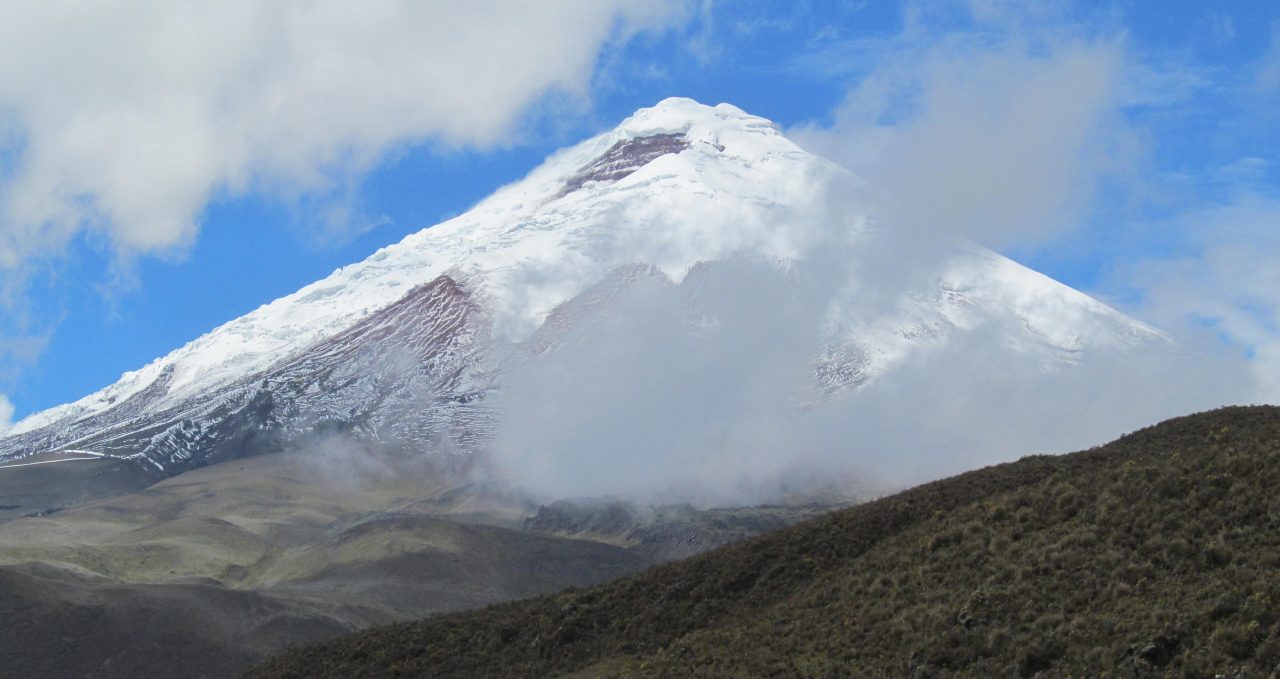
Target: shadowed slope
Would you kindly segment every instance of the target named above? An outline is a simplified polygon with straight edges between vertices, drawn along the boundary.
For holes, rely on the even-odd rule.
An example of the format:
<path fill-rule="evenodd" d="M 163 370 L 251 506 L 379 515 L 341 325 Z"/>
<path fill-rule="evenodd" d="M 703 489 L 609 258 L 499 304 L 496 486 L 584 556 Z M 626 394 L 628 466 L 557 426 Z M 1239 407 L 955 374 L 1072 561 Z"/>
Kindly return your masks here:
<path fill-rule="evenodd" d="M 541 509 L 524 499 L 475 483 L 457 470 L 402 451 L 358 447 L 349 440 L 333 439 L 308 451 L 270 455 L 206 466 L 137 491 L 35 516 L 0 521 L 0 677 L 230 677 L 291 645 L 310 643 L 374 625 L 481 606 L 606 581 L 653 564 L 814 515 L 818 507 L 765 507 L 698 511 L 687 507 L 635 508 L 619 502 L 563 503 Z M 29 465 L 0 471 L 43 492 L 34 475 L 81 469 L 86 476 L 109 473 L 123 461 L 95 459 Z M 597 517 L 621 515 L 625 521 L 606 523 Z"/>
<path fill-rule="evenodd" d="M 1089 451 L 1058 457 L 1033 457 L 943 480 L 606 585 L 374 630 L 279 657 L 250 674 L 256 677 L 339 676 L 545 676 L 577 672 L 584 676 L 1214 676 L 1272 676 L 1280 662 L 1280 498 L 1280 408 L 1229 408 L 1168 421 Z"/>

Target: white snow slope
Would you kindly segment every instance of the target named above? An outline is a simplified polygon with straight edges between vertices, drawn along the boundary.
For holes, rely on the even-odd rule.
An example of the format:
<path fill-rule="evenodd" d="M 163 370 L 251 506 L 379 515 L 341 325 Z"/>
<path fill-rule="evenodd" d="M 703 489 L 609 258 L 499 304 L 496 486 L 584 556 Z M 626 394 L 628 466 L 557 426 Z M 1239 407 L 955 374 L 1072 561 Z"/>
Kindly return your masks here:
<path fill-rule="evenodd" d="M 349 327 L 399 299 L 410 290 L 445 274 L 460 282 L 483 309 L 496 340 L 515 343 L 529 338 L 553 310 L 622 267 L 646 264 L 677 282 L 696 264 L 742 255 L 786 266 L 818 252 L 853 250 L 889 226 L 878 224 L 861 182 L 840 167 L 798 148 L 767 121 L 724 103 L 712 108 L 687 99 L 670 99 L 638 112 L 611 131 L 557 153 L 522 180 L 501 189 L 463 215 L 411 235 L 365 259 L 222 326 L 81 400 L 26 417 L 5 434 L 6 438 L 78 421 L 109 410 L 150 387 L 163 390 L 146 408 L 157 411 L 257 373 Z M 995 314 L 1015 319 L 1026 331 L 1009 342 L 1019 350 L 1041 352 L 1047 362 L 1066 362 L 1087 347 L 1167 342 L 1161 334 L 1079 293 L 980 246 L 959 243 L 918 288 L 902 291 L 888 313 L 858 314 L 863 283 L 851 282 L 832 305 L 828 317 L 829 351 L 815 359 L 826 391 L 837 391 L 876 376 L 914 351 Z M 42 451 L 0 451 L 1 458 Z M 856 369 L 841 369 L 839 362 L 854 361 Z"/>

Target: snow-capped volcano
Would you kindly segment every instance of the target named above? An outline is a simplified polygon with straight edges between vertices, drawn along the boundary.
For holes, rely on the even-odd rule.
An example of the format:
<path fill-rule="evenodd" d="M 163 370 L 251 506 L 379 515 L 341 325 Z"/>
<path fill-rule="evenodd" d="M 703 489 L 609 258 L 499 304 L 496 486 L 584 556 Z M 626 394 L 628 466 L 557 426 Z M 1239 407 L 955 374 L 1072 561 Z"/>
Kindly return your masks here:
<path fill-rule="evenodd" d="M 636 113 L 613 130 L 556 153 L 523 180 L 502 188 L 467 213 L 412 235 L 291 294 L 232 321 L 78 401 L 31 415 L 0 438 L 0 460 L 66 448 L 140 459 L 167 473 L 210 458 L 253 454 L 330 427 L 375 439 L 468 449 L 482 446 L 494 415 L 485 408 L 486 394 L 501 387 L 505 367 L 545 354 L 638 280 L 655 278 L 677 284 L 700 264 L 742 259 L 788 269 L 819 258 L 844 273 L 829 283 L 821 325 L 822 344 L 811 360 L 812 398 L 825 398 L 884 375 L 914 354 L 997 317 L 1014 329 L 1004 338 L 1011 351 L 1035 354 L 1048 366 L 1069 364 L 1094 347 L 1168 345 L 1163 335 L 1081 294 L 978 245 L 957 242 L 920 275 L 910 277 L 870 309 L 866 276 L 860 276 L 856 256 L 885 231 L 860 179 L 787 140 L 770 122 L 723 103 L 711 108 L 687 99 L 670 99 Z"/>

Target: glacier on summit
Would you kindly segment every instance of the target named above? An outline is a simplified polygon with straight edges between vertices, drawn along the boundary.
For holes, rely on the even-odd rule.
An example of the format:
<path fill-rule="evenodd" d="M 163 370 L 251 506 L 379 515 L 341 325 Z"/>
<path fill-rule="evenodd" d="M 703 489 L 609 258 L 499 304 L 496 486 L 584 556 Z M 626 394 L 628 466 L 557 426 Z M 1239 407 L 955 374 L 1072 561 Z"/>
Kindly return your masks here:
<path fill-rule="evenodd" d="M 161 474 L 178 473 L 191 465 L 274 450 L 319 431 L 336 430 L 369 440 L 461 452 L 479 451 L 491 440 L 501 415 L 488 406 L 509 371 L 551 355 L 636 285 L 680 286 L 701 267 L 730 261 L 768 266 L 785 275 L 804 274 L 822 290 L 822 307 L 812 317 L 817 345 L 806 367 L 808 384 L 794 399 L 800 409 L 892 375 L 894 368 L 945 346 L 960 334 L 999 319 L 1005 348 L 1053 370 L 1067 370 L 1089 352 L 1108 348 L 1174 350 L 1164 334 L 979 245 L 960 241 L 939 244 L 937 257 L 890 285 L 870 273 L 894 262 L 871 262 L 877 240 L 893 229 L 879 219 L 870 188 L 846 170 L 796 146 L 768 121 L 724 103 L 713 107 L 677 97 L 637 112 L 614 129 L 556 153 L 522 180 L 501 188 L 464 214 L 421 231 L 234 320 L 75 402 L 30 415 L 0 438 L 0 461 L 69 448 L 142 461 Z M 718 321 L 690 288 L 688 324 L 712 327 Z"/>

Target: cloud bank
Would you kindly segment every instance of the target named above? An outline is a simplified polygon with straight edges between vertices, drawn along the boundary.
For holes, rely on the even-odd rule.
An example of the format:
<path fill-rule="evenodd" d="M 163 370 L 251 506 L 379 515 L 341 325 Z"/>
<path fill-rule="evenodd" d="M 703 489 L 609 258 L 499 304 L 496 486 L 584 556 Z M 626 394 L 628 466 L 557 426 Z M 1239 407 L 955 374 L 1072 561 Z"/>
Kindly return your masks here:
<path fill-rule="evenodd" d="M 13 269 L 32 257 L 55 252 L 77 234 L 90 231 L 122 255 L 163 252 L 187 246 L 198 232 L 201 212 L 210 200 L 258 190 L 286 195 L 323 191 L 366 171 L 393 146 L 432 140 L 449 145 L 489 145 L 505 143 L 520 115 L 548 92 L 582 94 L 601 50 L 643 31 L 659 30 L 685 17 L 684 3 L 623 0 L 424 2 L 390 0 L 356 3 L 321 1 L 200 3 L 195 1 L 81 3 L 56 1 L 7 3 L 0 7 L 0 269 Z"/>
<path fill-rule="evenodd" d="M 910 357 L 857 388 L 811 405 L 814 359 L 823 343 L 822 320 L 838 289 L 830 284 L 832 274 L 861 270 L 856 259 L 840 258 L 800 261 L 785 269 L 771 264 L 733 260 L 696 266 L 679 285 L 660 277 L 641 279 L 554 351 L 516 365 L 505 375 L 495 405 L 500 414 L 498 434 L 487 457 L 501 480 L 541 499 L 610 495 L 642 502 L 690 502 L 701 505 L 754 504 L 816 492 L 877 492 L 906 486 L 1033 453 L 1061 453 L 1093 446 L 1159 420 L 1221 405 L 1253 387 L 1245 362 L 1193 355 L 1169 345 L 1115 349 L 1090 346 L 1071 365 L 1047 361 L 1044 353 L 1021 350 L 1009 340 L 1027 337 L 1021 318 L 995 316 L 976 328 L 953 330 L 942 343 L 922 342 Z M 931 261 L 897 258 L 899 266 L 930 266 Z M 867 259 L 880 255 L 877 243 L 868 243 Z M 901 299 L 913 290 L 877 291 Z M 875 280 L 862 279 L 859 289 L 872 289 Z"/>

